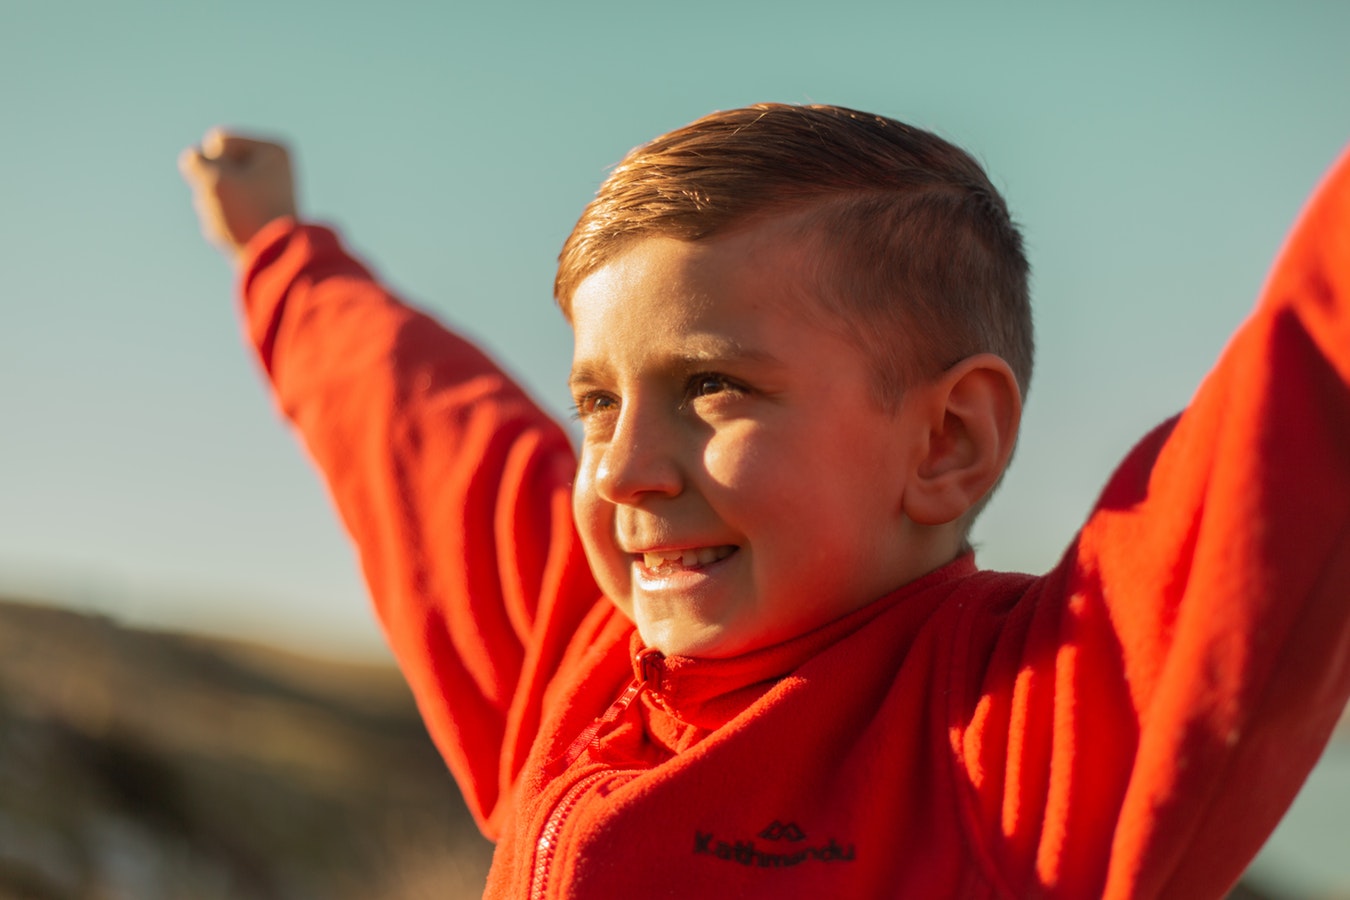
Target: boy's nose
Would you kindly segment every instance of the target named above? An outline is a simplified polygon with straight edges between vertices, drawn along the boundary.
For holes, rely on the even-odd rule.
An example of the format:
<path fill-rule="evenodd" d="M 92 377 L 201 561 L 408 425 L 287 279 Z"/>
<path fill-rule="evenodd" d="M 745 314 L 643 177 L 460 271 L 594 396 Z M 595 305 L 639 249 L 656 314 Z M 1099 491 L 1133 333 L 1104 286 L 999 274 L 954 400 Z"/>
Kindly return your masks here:
<path fill-rule="evenodd" d="M 599 459 L 595 475 L 597 490 L 607 502 L 619 504 L 630 504 L 652 496 L 676 496 L 682 491 L 682 479 L 675 452 L 675 436 L 651 422 L 645 422 L 625 411 Z"/>

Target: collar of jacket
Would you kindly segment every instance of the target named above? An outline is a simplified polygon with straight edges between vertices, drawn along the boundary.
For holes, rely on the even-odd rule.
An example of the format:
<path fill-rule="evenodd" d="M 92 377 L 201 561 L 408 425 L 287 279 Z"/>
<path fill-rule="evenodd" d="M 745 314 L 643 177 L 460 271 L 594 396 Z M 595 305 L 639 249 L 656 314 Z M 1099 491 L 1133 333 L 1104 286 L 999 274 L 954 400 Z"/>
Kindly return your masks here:
<path fill-rule="evenodd" d="M 807 662 L 905 599 L 945 582 L 966 577 L 977 571 L 973 553 L 967 552 L 948 564 L 847 615 L 796 638 L 737 657 L 722 659 L 709 659 L 673 656 L 663 657 L 648 650 L 635 629 L 631 637 L 630 653 L 635 679 L 644 683 L 643 701 L 650 718 L 672 717 L 683 725 L 704 732 L 715 730 L 733 719 L 774 686 Z"/>

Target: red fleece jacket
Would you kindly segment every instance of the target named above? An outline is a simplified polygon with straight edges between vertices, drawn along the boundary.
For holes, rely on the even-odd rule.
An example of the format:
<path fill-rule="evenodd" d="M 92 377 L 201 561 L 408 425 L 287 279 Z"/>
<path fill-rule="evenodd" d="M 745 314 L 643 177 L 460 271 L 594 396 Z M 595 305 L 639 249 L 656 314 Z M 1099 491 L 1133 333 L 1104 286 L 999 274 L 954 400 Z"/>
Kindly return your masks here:
<path fill-rule="evenodd" d="M 569 516 L 574 454 L 563 432 L 478 350 L 393 298 L 321 228 L 276 222 L 251 243 L 242 286 L 249 330 L 281 407 L 299 428 L 355 541 L 381 619 L 432 733 L 487 835 L 500 841 L 487 893 L 494 897 L 1218 897 L 1234 882 L 1294 796 L 1350 695 L 1350 161 L 1340 163 L 1291 237 L 1257 307 L 1183 415 L 1150 434 L 1124 461 L 1061 563 L 1043 578 L 978 571 L 967 556 L 820 630 L 735 660 L 664 659 L 644 652 L 631 624 L 596 590 Z"/>

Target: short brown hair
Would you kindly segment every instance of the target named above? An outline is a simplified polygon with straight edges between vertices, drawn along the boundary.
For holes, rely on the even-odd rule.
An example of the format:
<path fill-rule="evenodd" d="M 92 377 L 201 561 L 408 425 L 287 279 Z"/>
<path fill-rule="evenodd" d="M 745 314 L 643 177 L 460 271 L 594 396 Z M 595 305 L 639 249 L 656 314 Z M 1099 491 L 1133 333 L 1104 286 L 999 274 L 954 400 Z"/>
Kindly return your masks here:
<path fill-rule="evenodd" d="M 893 403 L 908 384 L 931 377 L 973 353 L 992 352 L 1007 360 L 1024 394 L 1031 378 L 1033 347 L 1027 264 L 1020 235 L 1002 198 L 977 162 L 965 151 L 930 133 L 884 117 L 835 106 L 764 104 L 711 114 L 631 151 L 605 180 L 561 249 L 554 294 L 566 315 L 578 284 L 639 238 L 659 235 L 697 242 L 771 216 L 800 216 L 804 233 L 819 244 L 816 293 L 872 359 L 882 400 Z"/>

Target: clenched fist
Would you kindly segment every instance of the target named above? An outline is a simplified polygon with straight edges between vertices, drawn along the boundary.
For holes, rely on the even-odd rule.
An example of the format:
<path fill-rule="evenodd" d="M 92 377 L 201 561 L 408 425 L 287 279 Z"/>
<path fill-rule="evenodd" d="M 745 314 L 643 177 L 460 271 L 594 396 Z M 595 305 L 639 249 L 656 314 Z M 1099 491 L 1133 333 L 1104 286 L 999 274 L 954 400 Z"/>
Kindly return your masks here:
<path fill-rule="evenodd" d="M 204 235 L 235 260 L 243 247 L 264 225 L 277 218 L 296 215 L 295 192 L 289 153 L 282 144 L 231 133 L 218 127 L 208 132 L 199 146 L 186 149 L 179 157 L 179 169 L 193 191 L 194 201 Z"/>

